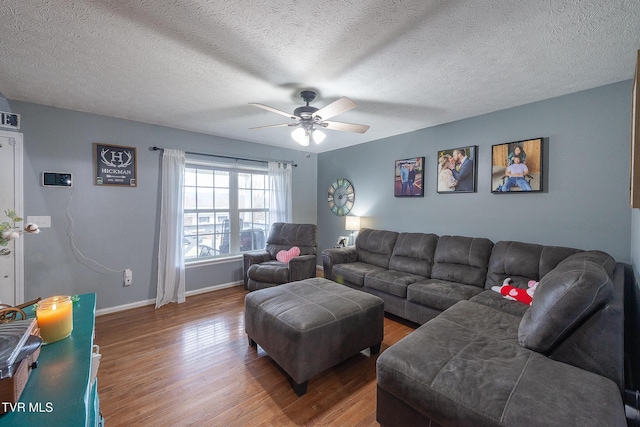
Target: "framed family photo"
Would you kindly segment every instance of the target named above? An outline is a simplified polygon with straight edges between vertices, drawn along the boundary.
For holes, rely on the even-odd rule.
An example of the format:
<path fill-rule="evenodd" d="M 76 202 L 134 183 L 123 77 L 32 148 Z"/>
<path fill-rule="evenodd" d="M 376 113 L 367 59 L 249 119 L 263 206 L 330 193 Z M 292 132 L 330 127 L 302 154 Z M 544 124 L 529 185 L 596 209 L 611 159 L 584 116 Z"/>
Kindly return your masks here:
<path fill-rule="evenodd" d="M 423 187 L 424 176 L 424 163 L 425 157 L 418 157 L 401 160 L 395 160 L 394 197 L 423 197 L 424 195 Z"/>
<path fill-rule="evenodd" d="M 477 169 L 476 165 L 477 157 L 477 146 L 462 147 L 443 150 L 438 151 L 437 168 L 437 193 L 467 193 L 476 192 L 477 176 Z"/>
<path fill-rule="evenodd" d="M 499 194 L 504 194 L 520 192 L 541 192 L 543 188 L 543 138 L 537 138 L 528 140 L 518 141 L 494 145 L 492 147 L 492 193 Z"/>

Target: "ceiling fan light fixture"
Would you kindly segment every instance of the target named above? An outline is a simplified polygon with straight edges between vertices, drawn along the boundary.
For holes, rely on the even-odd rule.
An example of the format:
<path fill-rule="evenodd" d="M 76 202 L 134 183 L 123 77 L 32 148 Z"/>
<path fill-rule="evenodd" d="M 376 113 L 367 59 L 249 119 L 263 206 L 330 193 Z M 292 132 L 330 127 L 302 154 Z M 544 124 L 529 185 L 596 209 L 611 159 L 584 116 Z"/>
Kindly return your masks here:
<path fill-rule="evenodd" d="M 316 128 L 323 128 L 332 130 L 363 133 L 370 128 L 369 126 L 350 123 L 327 121 L 331 118 L 354 108 L 358 105 L 347 97 L 342 97 L 319 109 L 308 104 L 316 98 L 316 92 L 311 90 L 306 90 L 299 93 L 307 105 L 296 108 L 293 114 L 265 105 L 257 103 L 250 103 L 250 105 L 287 117 L 295 121 L 295 123 L 287 123 L 250 128 L 252 129 L 282 127 L 285 126 L 296 127 L 291 134 L 292 138 L 299 144 L 304 147 L 309 146 L 312 140 L 316 145 L 322 143 L 326 137 L 325 133 Z"/>
<path fill-rule="evenodd" d="M 326 137 L 325 133 L 319 130 L 315 129 L 314 129 L 312 134 L 312 138 L 316 144 L 320 144 L 325 138 Z"/>
<path fill-rule="evenodd" d="M 292 132 L 291 135 L 294 140 L 302 146 L 308 146 L 310 142 L 310 135 L 305 128 L 299 127 Z"/>

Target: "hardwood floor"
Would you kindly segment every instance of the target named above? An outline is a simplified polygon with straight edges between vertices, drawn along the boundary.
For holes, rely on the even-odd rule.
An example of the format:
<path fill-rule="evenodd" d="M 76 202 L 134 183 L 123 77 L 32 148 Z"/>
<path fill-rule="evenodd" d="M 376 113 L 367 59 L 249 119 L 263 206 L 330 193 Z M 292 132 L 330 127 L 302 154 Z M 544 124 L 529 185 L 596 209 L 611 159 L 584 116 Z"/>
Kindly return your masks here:
<path fill-rule="evenodd" d="M 375 419 L 376 393 L 375 356 L 369 356 L 368 350 L 310 379 L 307 394 L 297 397 L 284 373 L 261 348 L 250 347 L 244 329 L 243 305 L 246 292 L 240 286 L 189 297 L 184 304 L 169 304 L 155 311 L 153 305 L 97 317 L 95 342 L 103 355 L 98 374 L 100 404 L 107 426 L 288 426 L 311 425 L 366 426 L 378 425 Z M 415 325 L 386 316 L 384 339 L 381 352 L 411 332 Z"/>

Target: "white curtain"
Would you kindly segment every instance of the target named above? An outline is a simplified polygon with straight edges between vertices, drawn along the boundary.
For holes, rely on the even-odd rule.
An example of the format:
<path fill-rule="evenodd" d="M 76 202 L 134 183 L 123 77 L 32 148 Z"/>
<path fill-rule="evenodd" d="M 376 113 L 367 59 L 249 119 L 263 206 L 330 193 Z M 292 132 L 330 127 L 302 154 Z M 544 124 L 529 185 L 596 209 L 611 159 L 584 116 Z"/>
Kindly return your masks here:
<path fill-rule="evenodd" d="M 185 153 L 179 150 L 169 149 L 164 149 L 162 167 L 162 192 L 160 226 L 158 258 L 158 273 L 156 309 L 170 302 L 181 303 L 185 301 L 185 272 L 183 234 L 183 189 L 185 165 Z"/>
<path fill-rule="evenodd" d="M 292 165 L 286 163 L 268 162 L 268 171 L 270 186 L 270 217 L 271 223 L 280 222 L 291 222 L 292 216 L 292 199 L 291 195 L 292 187 Z"/>

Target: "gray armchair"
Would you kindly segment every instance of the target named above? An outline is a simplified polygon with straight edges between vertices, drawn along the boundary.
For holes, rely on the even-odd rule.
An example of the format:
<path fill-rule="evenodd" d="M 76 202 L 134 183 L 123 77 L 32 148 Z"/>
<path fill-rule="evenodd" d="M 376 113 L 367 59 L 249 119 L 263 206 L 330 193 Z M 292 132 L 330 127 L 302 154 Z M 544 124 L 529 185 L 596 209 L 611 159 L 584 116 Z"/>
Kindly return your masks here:
<path fill-rule="evenodd" d="M 251 291 L 309 278 L 315 277 L 317 245 L 317 226 L 313 224 L 274 223 L 271 227 L 264 251 L 245 252 L 243 256 L 244 270 L 244 288 Z M 300 249 L 300 255 L 291 259 L 288 263 L 281 262 L 276 259 L 277 253 L 283 250 L 288 250 L 295 246 Z"/>

